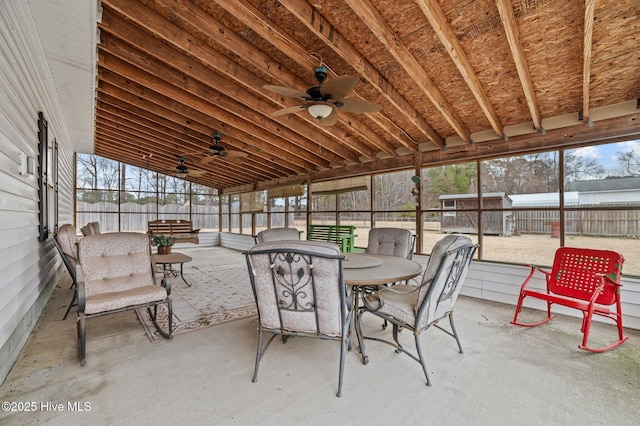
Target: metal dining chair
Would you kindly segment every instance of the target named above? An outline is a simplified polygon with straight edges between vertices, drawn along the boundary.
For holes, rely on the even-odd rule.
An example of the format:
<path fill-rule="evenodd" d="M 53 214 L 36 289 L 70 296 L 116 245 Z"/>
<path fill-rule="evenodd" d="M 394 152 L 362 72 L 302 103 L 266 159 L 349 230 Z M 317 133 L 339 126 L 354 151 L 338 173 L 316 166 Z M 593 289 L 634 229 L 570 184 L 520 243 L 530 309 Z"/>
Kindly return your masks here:
<path fill-rule="evenodd" d="M 375 228 L 370 230 L 369 234 L 367 247 L 365 253 L 393 256 L 402 258 L 411 259 L 415 248 L 416 235 L 405 229 L 395 228 Z"/>
<path fill-rule="evenodd" d="M 272 228 L 261 231 L 255 237 L 255 244 L 259 243 L 272 241 L 293 240 L 300 240 L 299 231 L 295 228 Z"/>
<path fill-rule="evenodd" d="M 70 224 L 63 224 L 53 238 L 54 247 L 55 246 L 60 254 L 64 264 L 72 280 L 73 297 L 67 308 L 63 318 L 64 321 L 77 300 L 77 289 L 76 268 L 78 264 L 77 239 L 76 228 Z"/>
<path fill-rule="evenodd" d="M 364 339 L 379 341 L 393 346 L 398 353 L 403 353 L 421 364 L 428 387 L 431 384 L 421 346 L 420 339 L 426 330 L 432 327 L 442 330 L 456 340 L 460 354 L 463 352 L 453 319 L 453 308 L 473 257 L 477 248 L 468 237 L 457 235 L 448 235 L 439 241 L 434 247 L 422 277 L 420 286 L 397 285 L 391 288 L 384 288 L 364 296 L 363 300 L 364 306 L 357 312 L 359 328 L 363 329 L 362 317 L 364 313 L 369 313 L 384 319 L 393 325 L 393 342 L 378 338 L 363 336 Z M 403 328 L 413 332 L 416 349 L 415 354 L 405 349 L 399 341 L 399 328 Z M 438 322 L 444 318 L 449 318 L 450 330 L 441 327 Z M 363 362 L 368 363 L 368 356 Z M 364 354 L 364 343 L 362 349 Z"/>
<path fill-rule="evenodd" d="M 250 280 L 258 311 L 258 343 L 253 382 L 257 381 L 260 362 L 269 346 L 276 336 L 281 335 L 285 343 L 288 336 L 301 336 L 340 341 L 340 351 L 339 374 L 337 397 L 342 395 L 343 375 L 352 314 L 351 304 L 345 286 L 342 262 L 344 258 L 336 244 L 325 242 L 288 240 L 259 243 L 245 253 Z M 265 336 L 267 332 L 273 334 L 265 343 Z"/>

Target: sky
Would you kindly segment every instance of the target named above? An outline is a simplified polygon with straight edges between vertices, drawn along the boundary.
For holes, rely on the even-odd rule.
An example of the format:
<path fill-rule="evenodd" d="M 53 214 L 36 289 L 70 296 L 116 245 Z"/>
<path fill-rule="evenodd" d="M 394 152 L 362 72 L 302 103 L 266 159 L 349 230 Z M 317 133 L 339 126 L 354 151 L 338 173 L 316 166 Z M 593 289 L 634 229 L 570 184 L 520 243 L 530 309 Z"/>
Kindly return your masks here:
<path fill-rule="evenodd" d="M 619 165 L 616 159 L 618 153 L 632 151 L 634 151 L 640 159 L 640 140 L 629 141 L 616 143 L 579 148 L 573 151 L 577 155 L 586 158 L 594 159 L 608 171 L 615 170 Z"/>

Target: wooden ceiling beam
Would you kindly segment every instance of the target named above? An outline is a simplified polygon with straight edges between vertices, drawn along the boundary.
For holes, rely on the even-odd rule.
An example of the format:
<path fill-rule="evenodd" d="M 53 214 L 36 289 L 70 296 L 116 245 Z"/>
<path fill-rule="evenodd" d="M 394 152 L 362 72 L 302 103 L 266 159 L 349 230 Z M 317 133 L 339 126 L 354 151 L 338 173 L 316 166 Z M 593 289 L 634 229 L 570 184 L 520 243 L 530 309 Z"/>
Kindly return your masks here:
<path fill-rule="evenodd" d="M 444 140 L 427 122 L 417 111 L 391 84 L 353 45 L 342 36 L 339 31 L 312 6 L 304 0 L 280 0 L 279 2 L 293 15 L 338 55 L 346 61 L 370 83 L 385 99 L 429 140 L 439 147 L 444 147 Z M 407 147 L 414 141 L 407 136 L 403 138 L 399 133 L 405 133 L 402 129 L 394 130 L 387 126 L 389 132 L 393 135 Z"/>
<path fill-rule="evenodd" d="M 241 22 L 281 51 L 304 68 L 314 69 L 318 64 L 317 59 L 312 57 L 304 47 L 289 36 L 274 22 L 245 0 L 222 1 L 216 0 L 219 5 Z M 339 121 L 348 126 L 358 133 L 381 151 L 386 153 L 395 154 L 394 150 L 389 149 L 390 141 L 382 138 L 363 125 L 357 118 L 345 118 L 345 114 L 338 114 Z M 367 118 L 374 122 L 385 132 L 396 136 L 395 140 L 407 148 L 417 150 L 417 144 L 413 141 L 409 140 L 406 134 L 396 132 L 394 128 L 388 125 L 388 121 L 380 118 L 377 114 L 368 114 Z M 338 75 L 329 69 L 334 77 Z M 362 98 L 357 93 L 353 92 L 356 97 Z M 401 139 L 397 139 L 398 135 Z"/>
<path fill-rule="evenodd" d="M 589 122 L 590 104 L 589 106 L 590 96 L 591 62 L 592 58 L 592 48 L 593 30 L 595 10 L 597 0 L 586 0 L 585 3 L 584 30 L 583 53 L 583 122 L 588 123 Z"/>
<path fill-rule="evenodd" d="M 246 157 L 242 163 L 243 167 L 269 174 L 274 178 L 289 174 L 283 172 L 282 168 L 273 163 L 267 164 L 261 159 Z M 108 114 L 112 114 L 128 121 L 132 121 L 137 124 L 150 123 L 151 121 L 136 115 L 130 115 L 127 110 L 121 108 L 107 103 L 108 106 L 102 106 L 101 110 Z M 201 160 L 207 157 L 209 151 L 207 147 L 194 147 L 190 146 L 181 151 L 182 155 L 191 159 L 195 158 Z M 203 164 L 198 161 L 194 161 L 201 168 L 206 170 L 212 167 L 213 163 L 207 164 Z M 174 131 L 168 128 L 163 131 Z M 99 99 L 98 103 L 105 103 Z M 220 161 L 226 161 L 221 158 Z M 107 118 L 109 115 L 105 115 Z"/>
<path fill-rule="evenodd" d="M 225 97 L 213 92 L 208 88 L 201 88 L 200 96 L 196 96 L 182 89 L 171 84 L 166 84 L 158 77 L 148 74 L 144 70 L 131 66 L 122 60 L 107 53 L 101 48 L 99 52 L 100 66 L 122 76 L 126 79 L 130 80 L 190 107 L 216 117 L 225 117 L 226 121 L 231 121 L 234 116 L 240 121 L 248 121 L 255 125 L 266 125 L 266 131 L 270 133 L 279 132 L 285 137 L 291 137 L 290 132 L 283 128 L 274 126 L 271 122 L 266 123 L 252 111 L 248 108 L 241 106 L 238 102 L 225 99 Z M 328 168 L 334 156 L 331 152 L 324 153 L 322 157 L 318 154 L 313 155 L 305 153 L 304 158 L 299 150 L 290 150 L 291 154 L 298 156 L 310 165 L 309 169 L 316 168 Z M 306 148 L 311 149 L 311 142 L 305 142 Z M 234 111 L 233 107 L 239 108 Z"/>
<path fill-rule="evenodd" d="M 445 15 L 437 2 L 424 0 L 415 0 L 443 45 L 468 86 L 493 129 L 499 137 L 504 137 L 504 130 L 499 118 L 481 82 L 468 57 L 457 38 L 455 33 L 449 24 Z"/>
<path fill-rule="evenodd" d="M 212 121 L 210 116 L 184 105 L 169 102 L 164 96 L 137 85 L 109 72 L 104 73 L 98 91 L 98 95 L 104 94 L 118 99 L 125 103 L 150 112 L 155 115 L 174 122 L 178 125 L 188 127 L 207 136 L 212 135 L 212 126 L 204 123 Z M 287 152 L 279 150 L 259 139 L 244 131 L 247 127 L 251 127 L 250 123 L 243 122 L 237 123 L 233 121 L 234 126 L 223 125 L 215 126 L 216 130 L 220 130 L 234 138 L 244 142 L 235 144 L 235 146 L 243 146 L 250 154 L 258 157 L 263 161 L 274 163 L 283 168 L 283 172 L 287 174 L 304 172 L 307 167 L 305 162 Z M 268 139 L 269 135 L 265 135 L 264 139 Z M 166 109 L 165 105 L 171 107 Z"/>
<path fill-rule="evenodd" d="M 282 107 L 286 106 L 281 99 L 273 97 L 270 93 L 266 94 L 262 87 L 267 82 L 261 79 L 209 46 L 202 43 L 193 35 L 180 28 L 141 5 L 132 3 L 127 0 L 108 0 L 107 4 L 153 34 L 157 39 L 152 37 L 141 40 L 135 43 L 148 45 L 146 50 L 149 55 L 156 56 L 169 49 L 168 57 L 180 55 L 186 63 L 180 69 L 189 70 L 190 74 L 197 70 L 204 69 L 199 80 L 212 83 L 211 68 L 230 80 L 215 81 L 218 90 L 228 90 L 227 95 L 234 99 L 242 94 L 242 101 L 257 111 L 262 111 L 268 121 L 274 120 L 267 112 L 273 110 L 272 102 L 276 102 Z M 333 146 L 337 153 L 350 161 L 358 161 L 357 155 L 349 153 L 343 146 L 344 142 L 351 143 L 353 149 L 366 156 L 375 156 L 376 151 L 357 140 L 353 140 L 342 130 L 332 132 L 322 126 L 318 126 L 311 116 L 297 115 L 298 120 L 289 120 L 283 124 L 297 132 L 299 136 L 288 140 L 299 142 L 311 138 L 308 127 L 309 123 L 336 142 Z M 233 32 L 195 6 L 189 4 L 186 9 L 190 10 L 195 7 L 199 12 L 193 16 L 189 15 L 185 19 L 193 25 L 203 25 L 202 29 L 211 28 L 209 33 L 218 35 L 218 42 L 222 42 L 231 37 L 230 50 L 239 54 L 248 49 L 254 50 L 251 55 L 260 57 L 256 61 L 264 67 L 264 55 L 237 36 L 233 37 Z M 110 31 L 109 26 L 120 35 L 126 31 L 134 37 L 139 31 L 125 29 L 128 24 L 114 20 L 105 27 L 105 31 Z M 233 82 L 245 87 L 249 92 L 241 93 Z M 180 4 L 171 4 L 174 13 L 180 12 Z M 186 60 L 184 55 L 198 58 L 198 62 Z M 210 68 L 203 67 L 200 63 L 206 64 Z M 189 19 L 204 21 L 193 22 Z M 333 160 L 337 165 L 341 162 Z M 291 74 L 290 79 L 296 78 Z M 307 123 L 302 125 L 301 120 Z M 208 16 L 208 19 L 200 15 Z"/>
<path fill-rule="evenodd" d="M 115 159 L 127 164 L 138 165 L 147 169 L 146 158 L 140 165 L 144 155 L 148 155 L 153 152 L 153 147 L 146 141 L 142 141 L 127 135 L 113 131 L 113 129 L 102 127 L 99 134 L 96 135 L 96 140 L 101 142 L 100 147 L 96 149 L 96 154 Z M 232 178 L 230 174 L 226 173 L 207 173 L 199 179 L 199 182 L 215 188 L 241 184 L 242 180 L 238 178 Z M 148 169 L 155 172 L 170 175 L 178 164 L 178 160 L 172 163 L 165 159 L 159 159 L 154 155 L 148 165 Z M 108 152 L 108 156 L 103 154 Z M 131 150 L 133 145 L 135 149 Z"/>
<path fill-rule="evenodd" d="M 169 146 L 163 145 L 158 145 L 153 137 L 134 127 L 135 125 L 131 123 L 126 123 L 116 118 L 112 118 L 101 116 L 96 120 L 96 124 L 104 131 L 108 132 L 110 137 L 119 137 L 120 140 L 126 140 L 131 143 L 143 145 L 150 150 L 146 154 L 155 154 L 155 157 L 158 161 L 163 160 L 170 163 L 177 163 L 180 156 L 184 154 L 178 149 L 173 149 Z M 236 172 L 238 168 L 242 168 L 242 173 L 248 176 L 252 179 L 259 179 L 266 178 L 273 179 L 273 175 L 266 173 L 257 173 L 248 169 L 243 165 L 234 164 L 220 161 L 216 163 L 217 167 L 225 173 Z M 193 161 L 189 161 L 194 164 L 194 166 L 201 170 L 213 172 L 211 169 L 208 170 L 200 165 L 196 165 Z"/>
<path fill-rule="evenodd" d="M 155 145 L 152 141 L 127 133 L 104 119 L 95 125 L 100 131 L 97 137 L 105 144 L 100 148 L 111 152 L 116 159 L 127 163 L 132 159 L 153 154 L 149 162 L 148 169 L 165 174 L 172 174 L 179 162 L 179 156 L 171 153 L 167 148 Z M 229 163 L 213 171 L 205 170 L 207 179 L 214 183 L 214 187 L 237 185 L 245 181 L 245 176 L 240 175 Z M 204 170 L 197 165 L 190 161 L 185 161 L 188 167 L 195 170 Z M 268 176 L 256 176 L 256 179 L 268 179 Z"/>
<path fill-rule="evenodd" d="M 511 0 L 496 0 L 498 9 L 505 32 L 506 37 L 510 48 L 527 103 L 532 119 L 534 127 L 540 132 L 542 128 L 542 120 L 537 99 L 530 74 L 526 57 L 521 41 L 513 7 Z"/>
<path fill-rule="evenodd" d="M 181 133 L 169 128 L 159 128 L 149 125 L 153 122 L 131 114 L 127 111 L 113 106 L 102 106 L 100 117 L 108 119 L 114 122 L 119 122 L 147 134 L 152 138 L 162 141 L 162 144 L 175 143 L 176 150 L 172 151 L 173 156 L 177 155 L 181 155 L 185 157 L 196 158 L 202 157 L 202 154 L 209 150 L 207 147 L 202 147 L 197 139 L 194 143 L 186 145 Z M 256 166 L 251 158 L 249 157 L 243 159 L 243 167 L 247 175 L 252 175 L 257 178 L 259 174 L 269 175 L 273 178 L 282 175 L 282 171 L 275 171 L 271 165 L 260 163 L 260 167 Z M 204 164 L 197 162 L 198 167 L 204 170 L 210 169 L 214 163 Z M 225 161 L 221 157 L 220 161 Z"/>
<path fill-rule="evenodd" d="M 162 173 L 167 174 L 167 170 L 175 168 L 179 161 L 179 154 L 166 145 L 162 145 L 118 121 L 114 122 L 104 117 L 99 117 L 96 122 L 96 131 L 98 135 L 110 141 L 109 144 L 114 144 L 119 143 L 122 148 L 134 146 L 145 151 L 145 155 L 154 154 L 153 166 L 152 170 Z M 219 165 L 219 171 L 213 172 L 210 170 L 204 170 L 223 182 L 236 184 L 243 181 L 244 176 L 239 176 L 233 165 L 227 164 L 225 165 Z M 253 175 L 252 177 L 258 179 L 266 178 L 269 176 L 263 175 Z M 194 164 L 194 168 L 203 169 Z M 172 167 L 166 168 L 171 164 L 176 164 Z"/>
<path fill-rule="evenodd" d="M 290 130 L 279 128 L 276 123 L 260 114 L 243 102 L 237 101 L 219 93 L 214 89 L 191 78 L 178 74 L 174 69 L 160 63 L 151 58 L 141 58 L 119 42 L 113 39 L 108 39 L 101 44 L 99 51 L 100 65 L 123 75 L 171 98 L 203 111 L 210 111 L 214 108 L 219 108 L 226 112 L 222 116 L 231 114 L 243 119 L 249 120 L 261 126 L 264 130 L 274 133 L 280 132 L 296 139 Z M 299 143 L 296 149 L 291 149 L 292 153 L 298 155 L 318 168 L 327 168 L 331 163 L 342 164 L 344 159 L 330 150 L 321 155 L 317 153 L 317 143 L 311 141 L 298 138 Z"/>
<path fill-rule="evenodd" d="M 574 149 L 599 143 L 612 143 L 631 140 L 640 138 L 640 113 L 599 121 L 592 127 L 577 125 L 549 130 L 543 135 L 536 133 L 510 137 L 508 141 L 501 139 L 469 145 L 465 144 L 451 147 L 445 150 L 421 152 L 422 162 L 421 167 L 433 167 L 515 155 L 525 155 L 537 152 L 543 152 L 558 149 Z M 408 155 L 389 159 L 383 159 L 373 162 L 349 166 L 339 169 L 313 172 L 311 176 L 312 180 L 328 180 L 373 173 L 384 173 L 390 171 L 415 167 L 414 156 Z"/>
<path fill-rule="evenodd" d="M 379 41 L 386 47 L 388 51 L 426 95 L 462 140 L 471 142 L 470 132 L 461 119 L 422 67 L 386 21 L 368 0 L 344 0 L 349 6 L 369 28 Z"/>

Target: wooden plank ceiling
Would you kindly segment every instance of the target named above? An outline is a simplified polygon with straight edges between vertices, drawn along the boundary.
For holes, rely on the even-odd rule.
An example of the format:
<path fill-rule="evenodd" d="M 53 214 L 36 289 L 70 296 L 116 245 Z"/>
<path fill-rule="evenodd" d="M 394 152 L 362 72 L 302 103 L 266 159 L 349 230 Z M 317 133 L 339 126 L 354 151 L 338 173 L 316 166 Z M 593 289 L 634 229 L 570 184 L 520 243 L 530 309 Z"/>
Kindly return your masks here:
<path fill-rule="evenodd" d="M 611 141 L 639 134 L 640 118 L 635 102 L 640 96 L 640 2 L 636 0 L 358 0 L 103 0 L 100 28 L 95 154 L 171 175 L 183 155 L 187 168 L 205 172 L 187 179 L 227 192 L 233 192 L 425 164 L 435 164 L 601 140 Z M 362 113 L 338 112 L 338 123 L 324 127 L 306 111 L 273 117 L 273 111 L 305 103 L 262 88 L 266 85 L 285 86 L 302 92 L 316 84 L 313 71 L 321 62 L 328 68 L 327 82 L 343 74 L 356 77 L 360 83 L 348 97 L 380 104 L 380 112 Z M 220 145 L 233 153 L 229 157 L 209 157 L 214 133 L 220 132 Z M 596 121 L 596 112 L 620 104 L 633 106 L 629 112 L 605 114 Z"/>

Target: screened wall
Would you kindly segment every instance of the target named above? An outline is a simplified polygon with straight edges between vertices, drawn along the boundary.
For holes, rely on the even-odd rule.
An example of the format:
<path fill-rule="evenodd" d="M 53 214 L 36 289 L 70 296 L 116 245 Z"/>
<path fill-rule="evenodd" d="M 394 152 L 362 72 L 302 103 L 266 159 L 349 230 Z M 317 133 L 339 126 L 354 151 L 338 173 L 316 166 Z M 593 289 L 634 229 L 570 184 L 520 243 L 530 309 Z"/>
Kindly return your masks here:
<path fill-rule="evenodd" d="M 553 151 L 433 167 L 398 171 L 313 183 L 309 189 L 306 185 L 292 185 L 242 194 L 217 195 L 215 190 L 165 175 L 91 156 L 78 156 L 77 227 L 97 220 L 106 231 L 144 231 L 148 220 L 179 218 L 192 220 L 196 228 L 250 235 L 271 227 L 295 227 L 304 234 L 308 223 L 352 225 L 356 227 L 356 247 L 366 248 L 369 230 L 376 227 L 398 227 L 410 230 L 418 235 L 417 253 L 429 254 L 435 242 L 450 232 L 466 234 L 479 244 L 478 259 L 489 261 L 550 265 L 555 251 L 560 245 L 613 249 L 626 256 L 625 273 L 640 274 L 640 263 L 634 254 L 640 249 L 640 141 L 630 141 L 561 151 Z"/>

